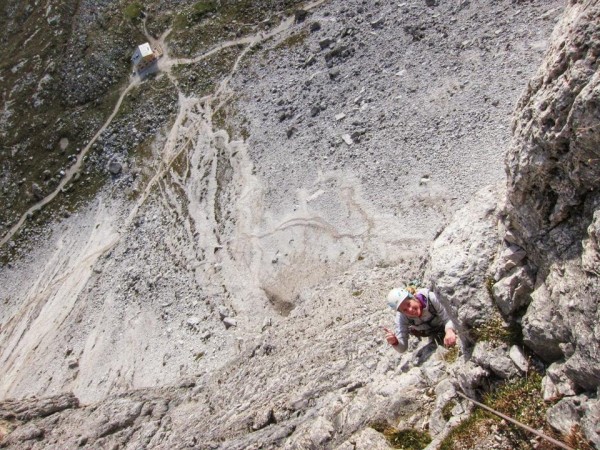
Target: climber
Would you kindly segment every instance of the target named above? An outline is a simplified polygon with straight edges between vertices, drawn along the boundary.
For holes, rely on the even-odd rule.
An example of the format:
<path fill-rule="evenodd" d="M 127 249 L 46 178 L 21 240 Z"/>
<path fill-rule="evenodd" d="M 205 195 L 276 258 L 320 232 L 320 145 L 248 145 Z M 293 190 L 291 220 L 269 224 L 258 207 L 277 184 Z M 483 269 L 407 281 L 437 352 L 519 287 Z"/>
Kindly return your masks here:
<path fill-rule="evenodd" d="M 443 337 L 443 343 L 447 348 L 456 345 L 457 337 L 454 324 L 450 319 L 446 310 L 437 298 L 434 293 L 426 289 L 416 289 L 412 287 L 391 289 L 387 297 L 387 304 L 396 312 L 395 323 L 395 333 L 384 327 L 385 334 L 387 342 L 397 351 L 401 353 L 407 350 L 409 333 L 417 337 L 436 336 Z"/>

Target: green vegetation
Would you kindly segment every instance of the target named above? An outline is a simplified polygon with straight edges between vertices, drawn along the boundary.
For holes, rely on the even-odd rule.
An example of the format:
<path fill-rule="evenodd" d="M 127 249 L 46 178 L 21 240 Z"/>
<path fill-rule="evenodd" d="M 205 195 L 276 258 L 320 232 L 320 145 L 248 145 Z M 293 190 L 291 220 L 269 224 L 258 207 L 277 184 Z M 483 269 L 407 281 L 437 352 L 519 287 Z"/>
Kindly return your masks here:
<path fill-rule="evenodd" d="M 427 446 L 431 441 L 431 437 L 425 432 L 414 429 L 409 429 L 399 430 L 386 423 L 379 422 L 371 425 L 371 427 L 385 436 L 391 447 L 395 449 L 412 450 L 421 450 Z"/>
<path fill-rule="evenodd" d="M 231 140 L 240 140 L 247 141 L 250 135 L 248 128 L 248 121 L 246 117 L 241 116 L 235 105 L 236 98 L 231 98 L 223 104 L 213 113 L 212 120 L 214 130 L 225 130 L 229 136 Z"/>
<path fill-rule="evenodd" d="M 546 409 L 550 406 L 543 401 L 541 389 L 542 375 L 533 372 L 524 378 L 505 382 L 484 396 L 482 403 L 510 417 L 535 429 L 541 430 L 549 436 L 556 437 L 545 420 Z M 440 450 L 455 450 L 476 448 L 480 442 L 492 433 L 500 435 L 509 442 L 512 448 L 526 450 L 551 447 L 541 447 L 532 440 L 534 436 L 521 428 L 507 422 L 497 416 L 482 409 L 477 408 L 470 417 L 455 428 L 441 444 Z M 589 448 L 579 446 L 576 448 Z"/>
<path fill-rule="evenodd" d="M 444 361 L 449 364 L 456 362 L 460 353 L 460 349 L 458 344 L 447 350 L 443 357 Z"/>
<path fill-rule="evenodd" d="M 107 118 L 114 106 L 130 67 L 128 50 L 124 58 L 114 48 L 132 48 L 139 34 L 129 21 L 123 21 L 122 10 L 99 9 L 97 20 L 80 29 L 78 25 L 84 19 L 77 14 L 77 1 L 67 0 L 54 6 L 52 20 L 48 20 L 44 9 L 37 8 L 31 9 L 27 2 L 15 3 L 15 10 L 8 16 L 0 17 L 0 26 L 9 32 L 5 50 L 5 57 L 0 64 L 0 87 L 11 95 L 6 99 L 10 119 L 3 124 L 4 141 L 0 151 L 0 162 L 4 175 L 2 191 L 4 207 L 0 213 L 0 235 L 4 235 L 39 198 L 48 195 L 56 189 L 62 177 L 61 171 L 66 170 Z M 27 222 L 14 243 L 20 246 L 51 217 L 51 213 L 66 214 L 81 197 L 90 197 L 81 190 L 92 191 L 102 185 L 93 173 L 82 174 L 80 180 L 74 180 L 43 211 L 37 212 Z M 5 263 L 21 253 L 4 249 L 0 249 L 0 262 Z M 85 34 L 73 41 L 70 31 L 76 29 Z M 33 182 L 39 187 L 37 198 L 33 194 Z M 94 170 L 88 165 L 87 171 Z"/>
<path fill-rule="evenodd" d="M 173 73 L 177 79 L 178 84 L 185 95 L 201 97 L 213 93 L 217 85 L 231 70 L 236 59 L 239 55 L 243 47 L 239 46 L 232 46 L 194 64 L 182 64 L 178 65 L 173 68 Z"/>
<path fill-rule="evenodd" d="M 276 45 L 274 49 L 289 49 L 299 45 L 305 42 L 310 33 L 307 29 L 304 29 L 299 32 L 291 35 L 281 42 Z"/>
<path fill-rule="evenodd" d="M 455 400 L 450 400 L 452 401 L 447 402 L 442 409 L 442 416 L 445 421 L 448 421 L 452 416 L 452 410 L 456 405 L 457 404 Z"/>
<path fill-rule="evenodd" d="M 192 20 L 197 21 L 201 20 L 204 17 L 209 13 L 213 13 L 217 11 L 217 6 L 216 1 L 212 0 L 206 0 L 204 1 L 200 1 L 194 4 L 191 9 L 191 14 Z"/>
<path fill-rule="evenodd" d="M 173 56 L 189 56 L 203 52 L 226 40 L 231 40 L 262 31 L 267 31 L 279 24 L 282 14 L 286 14 L 291 12 L 302 4 L 302 0 L 284 0 L 274 3 L 269 0 L 222 0 L 218 2 L 211 0 L 204 0 L 195 3 L 169 17 L 173 30 L 169 37 L 169 43 Z M 164 28 L 164 16 L 153 17 L 151 21 L 161 23 L 160 28 Z M 149 24 L 151 31 L 154 24 Z"/>
<path fill-rule="evenodd" d="M 485 286 L 489 297 L 492 301 L 494 300 L 493 293 L 493 287 L 495 283 L 495 281 L 493 277 L 490 276 L 486 278 L 485 282 Z"/>
<path fill-rule="evenodd" d="M 363 292 L 362 290 L 356 290 L 352 292 L 352 296 L 357 297 L 361 296 Z"/>
<path fill-rule="evenodd" d="M 474 338 L 478 341 L 487 341 L 499 343 L 505 343 L 509 345 L 518 344 L 522 344 L 522 331 L 518 325 L 507 325 L 499 315 L 497 315 L 478 327 L 473 328 L 471 332 Z"/>
<path fill-rule="evenodd" d="M 188 152 L 193 145 L 191 141 L 187 141 L 183 146 L 180 151 L 177 155 L 173 160 L 171 164 L 171 168 L 179 177 L 184 178 L 188 171 L 189 167 Z"/>
<path fill-rule="evenodd" d="M 129 4 L 123 9 L 123 16 L 127 19 L 131 21 L 134 21 L 139 19 L 143 9 L 143 6 L 138 2 L 134 2 Z"/>

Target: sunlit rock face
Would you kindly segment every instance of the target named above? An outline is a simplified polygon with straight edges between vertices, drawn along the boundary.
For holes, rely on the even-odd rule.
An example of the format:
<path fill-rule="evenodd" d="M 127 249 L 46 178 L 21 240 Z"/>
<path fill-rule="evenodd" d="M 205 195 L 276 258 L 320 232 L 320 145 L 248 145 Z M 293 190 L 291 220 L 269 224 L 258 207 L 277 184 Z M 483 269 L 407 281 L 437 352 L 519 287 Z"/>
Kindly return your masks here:
<path fill-rule="evenodd" d="M 538 270 L 531 303 L 523 320 L 524 341 L 547 361 L 565 360 L 565 371 L 581 388 L 594 389 L 600 384 L 600 331 L 598 327 L 600 288 L 600 255 L 598 251 L 598 225 L 600 206 L 600 76 L 597 69 L 600 50 L 600 7 L 594 2 L 571 2 L 564 17 L 554 33 L 551 47 L 539 72 L 531 81 L 519 103 L 513 125 L 515 135 L 506 159 L 508 189 L 506 209 L 507 224 Z"/>

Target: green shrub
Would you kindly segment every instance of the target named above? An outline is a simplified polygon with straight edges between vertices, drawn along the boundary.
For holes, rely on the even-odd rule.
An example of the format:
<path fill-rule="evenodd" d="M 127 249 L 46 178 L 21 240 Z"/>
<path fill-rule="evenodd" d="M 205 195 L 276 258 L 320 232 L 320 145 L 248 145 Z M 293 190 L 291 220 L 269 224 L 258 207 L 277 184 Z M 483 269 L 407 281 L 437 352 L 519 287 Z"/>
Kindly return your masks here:
<path fill-rule="evenodd" d="M 191 9 L 191 17 L 193 21 L 198 21 L 202 19 L 205 15 L 211 13 L 216 12 L 217 8 L 216 2 L 213 0 L 203 0 L 205 1 L 200 1 L 194 4 Z"/>
<path fill-rule="evenodd" d="M 124 8 L 123 13 L 124 17 L 129 20 L 133 21 L 139 19 L 143 9 L 142 5 L 138 2 L 134 2 L 129 4 Z"/>
<path fill-rule="evenodd" d="M 522 344 L 522 332 L 518 325 L 506 325 L 499 315 L 492 318 L 480 326 L 473 328 L 471 332 L 476 341 L 488 341 L 501 343 L 505 343 L 509 345 L 518 344 Z"/>

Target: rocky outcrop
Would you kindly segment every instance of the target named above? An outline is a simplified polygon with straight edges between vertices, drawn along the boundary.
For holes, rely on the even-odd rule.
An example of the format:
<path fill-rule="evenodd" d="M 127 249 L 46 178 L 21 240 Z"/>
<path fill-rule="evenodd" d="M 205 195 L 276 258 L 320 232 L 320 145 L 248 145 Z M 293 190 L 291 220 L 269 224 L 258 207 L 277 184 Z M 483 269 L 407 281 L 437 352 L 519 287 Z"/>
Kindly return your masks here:
<path fill-rule="evenodd" d="M 475 199 L 457 213 L 451 224 L 447 226 L 433 244 L 430 255 L 430 263 L 425 276 L 431 283 L 434 289 L 455 314 L 456 322 L 464 331 L 483 324 L 493 313 L 495 309 L 487 287 L 488 280 L 494 258 L 499 246 L 497 229 L 499 218 L 498 196 L 500 195 L 501 188 L 486 188 L 476 195 Z"/>
<path fill-rule="evenodd" d="M 597 70 L 600 51 L 600 4 L 596 1 L 571 1 L 563 19 L 554 32 L 552 45 L 539 72 L 530 82 L 518 105 L 513 125 L 513 141 L 506 157 L 507 187 L 505 201 L 498 195 L 500 207 L 496 206 L 495 199 L 482 197 L 459 213 L 455 220 L 434 243 L 428 276 L 441 295 L 468 330 L 500 313 L 507 322 L 521 323 L 524 344 L 550 366 L 543 381 L 545 400 L 564 398 L 548 411 L 549 424 L 566 435 L 577 425 L 596 446 L 600 444 L 598 429 L 588 424 L 598 422 L 597 389 L 600 384 L 600 253 L 599 249 L 600 201 L 600 75 Z M 473 352 L 471 360 L 502 378 L 512 377 L 524 361 L 512 350 L 513 355 L 498 348 L 491 349 L 478 342 Z M 489 281 L 492 300 L 485 297 L 484 281 Z"/>
<path fill-rule="evenodd" d="M 548 362 L 564 360 L 566 373 L 581 389 L 592 390 L 600 384 L 600 333 L 598 329 L 600 286 L 600 254 L 598 250 L 598 219 L 600 215 L 600 154 L 598 150 L 600 139 L 600 76 L 597 70 L 600 51 L 600 7 L 596 1 L 580 1 L 571 3 L 555 33 L 548 55 L 538 74 L 530 83 L 519 103 L 514 124 L 514 139 L 506 160 L 508 180 L 507 202 L 505 208 L 506 224 L 537 270 L 532 300 L 523 320 L 523 330 L 526 344 Z M 523 277 L 517 277 L 516 283 L 531 284 Z"/>

